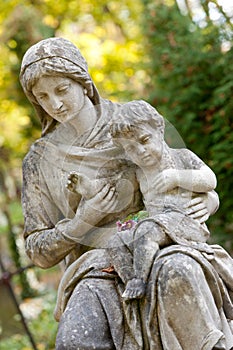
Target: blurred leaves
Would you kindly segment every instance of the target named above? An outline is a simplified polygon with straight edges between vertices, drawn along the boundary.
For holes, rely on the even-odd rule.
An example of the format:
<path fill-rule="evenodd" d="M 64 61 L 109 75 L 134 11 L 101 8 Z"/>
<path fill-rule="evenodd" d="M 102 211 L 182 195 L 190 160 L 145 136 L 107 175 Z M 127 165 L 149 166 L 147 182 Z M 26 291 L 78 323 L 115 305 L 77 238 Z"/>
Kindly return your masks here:
<path fill-rule="evenodd" d="M 49 0 L 29 0 L 25 1 L 15 0 L 3 0 L 0 4 L 0 48 L 1 52 L 0 63 L 0 214 L 0 238 L 6 238 L 11 257 L 14 265 L 13 270 L 20 269 L 21 265 L 26 265 L 22 250 L 18 248 L 18 239 L 22 239 L 23 229 L 23 219 L 20 205 L 21 173 L 22 160 L 34 140 L 40 137 L 41 127 L 32 107 L 25 97 L 19 82 L 19 74 L 22 58 L 26 50 L 32 45 L 42 39 L 53 36 L 62 36 L 71 40 L 81 49 L 89 64 L 91 73 L 103 97 L 126 100 L 131 99 L 138 94 L 138 89 L 143 86 L 140 81 L 139 66 L 142 60 L 142 45 L 140 27 L 137 25 L 142 8 L 140 0 L 114 1 L 100 1 L 96 5 L 91 1 L 85 0 L 81 2 L 62 0 L 56 3 Z M 28 295 L 26 281 L 21 279 L 22 297 Z M 1 256 L 5 254 L 2 248 Z"/>
<path fill-rule="evenodd" d="M 187 145 L 210 165 L 218 175 L 221 204 L 220 211 L 213 217 L 223 226 L 214 225 L 214 232 L 231 232 L 232 219 L 231 204 L 229 197 L 232 181 L 232 162 L 229 155 L 232 151 L 232 92 L 233 88 L 232 47 L 232 6 L 227 7 L 216 0 L 195 1 L 153 0 L 140 0 L 112 1 L 100 0 L 97 4 L 90 0 L 79 2 L 62 0 L 55 4 L 53 0 L 3 0 L 0 5 L 0 126 L 0 171 L 14 175 L 14 179 L 20 179 L 21 165 L 22 158 L 30 145 L 40 134 L 40 125 L 31 106 L 23 94 L 18 77 L 22 57 L 27 48 L 39 40 L 53 35 L 67 37 L 80 48 L 88 62 L 91 74 L 102 96 L 106 98 L 125 101 L 140 98 L 146 99 L 159 109 L 164 116 L 177 128 Z"/>
<path fill-rule="evenodd" d="M 0 47 L 1 51 L 0 66 L 0 119 L 3 132 L 0 135 L 0 146 L 9 147 L 17 152 L 11 152 L 11 158 L 18 158 L 19 154 L 25 154 L 30 143 L 40 135 L 40 125 L 31 106 L 23 94 L 18 78 L 22 57 L 26 50 L 33 44 L 44 38 L 56 35 L 66 37 L 78 45 L 89 63 L 91 73 L 103 97 L 110 97 L 124 100 L 131 99 L 142 89 L 141 78 L 144 72 L 138 68 L 142 66 L 143 50 L 142 40 L 139 22 L 142 5 L 140 0 L 114 1 L 101 1 L 94 5 L 92 1 L 85 0 L 81 2 L 73 1 L 59 1 L 55 5 L 54 1 L 46 0 L 16 1 L 4 0 L 0 5 Z"/>
<path fill-rule="evenodd" d="M 147 47 L 148 53 L 153 59 L 149 60 L 148 68 L 151 78 L 147 88 L 150 92 L 149 101 L 177 128 L 188 147 L 200 156 L 216 173 L 218 180 L 217 191 L 220 197 L 220 209 L 209 221 L 211 232 L 216 235 L 213 240 L 225 243 L 228 248 L 232 248 L 233 244 L 232 228 L 233 218 L 233 201 L 230 194 L 233 186 L 233 135 L 232 131 L 233 121 L 233 102 L 232 98 L 233 90 L 233 70 L 232 66 L 233 56 L 232 40 L 233 26 L 233 15 L 221 13 L 221 20 L 213 21 L 210 10 L 215 1 L 201 1 L 197 10 L 190 7 L 191 1 L 184 2 L 190 6 L 186 8 L 186 15 L 182 15 L 175 1 L 170 1 L 169 6 L 165 6 L 166 1 L 144 1 L 146 9 L 144 23 L 145 34 L 148 38 Z M 198 9 L 202 14 L 198 16 L 194 16 Z"/>
<path fill-rule="evenodd" d="M 22 236 L 23 222 L 20 204 L 21 174 L 22 159 L 32 142 L 40 136 L 40 125 L 31 106 L 24 95 L 18 79 L 21 61 L 24 53 L 30 46 L 41 39 L 53 36 L 63 36 L 78 46 L 87 60 L 91 74 L 102 97 L 117 101 L 126 101 L 134 99 L 145 99 L 155 106 L 179 132 L 172 133 L 178 140 L 172 140 L 172 144 L 182 144 L 181 137 L 189 148 L 199 155 L 217 173 L 218 183 L 218 191 L 221 202 L 220 209 L 209 221 L 211 232 L 214 236 L 213 241 L 218 241 L 232 251 L 233 247 L 233 200 L 231 194 L 233 186 L 233 135 L 232 131 L 233 121 L 233 64 L 232 34 L 233 12 L 232 6 L 221 5 L 219 0 L 155 0 L 98 0 L 69 1 L 37 0 L 2 0 L 0 4 L 0 187 L 0 233 L 11 236 L 9 229 L 8 215 L 14 234 Z M 32 326 L 41 341 L 38 345 L 40 350 L 53 348 L 56 327 L 51 310 L 45 310 Z M 27 340 L 17 336 L 8 343 L 1 344 L 1 349 L 25 349 L 30 348 Z"/>
<path fill-rule="evenodd" d="M 56 299 L 56 294 L 55 290 L 51 289 L 46 291 L 48 292 L 43 297 L 43 301 L 35 299 L 35 301 L 29 300 L 24 302 L 22 306 L 24 313 L 27 308 L 30 308 L 30 314 L 31 316 L 27 318 L 27 323 L 37 347 L 38 350 L 54 350 L 55 339 L 57 331 L 57 324 L 53 318 L 53 313 L 55 305 Z M 32 346 L 30 342 L 28 337 L 25 332 L 24 334 L 17 334 L 13 335 L 9 338 L 1 339 L 0 350 L 6 350 L 10 349 L 15 350 L 32 350 Z M 39 315 L 37 314 L 38 311 L 36 309 L 36 305 L 39 301 L 40 308 Z M 37 313 L 33 317 L 33 309 L 35 309 Z M 26 305 L 28 301 L 28 306 Z"/>
<path fill-rule="evenodd" d="M 22 158 L 30 145 L 40 134 L 40 125 L 31 106 L 23 94 L 18 77 L 22 57 L 27 48 L 39 40 L 53 35 L 67 37 L 80 48 L 88 62 L 91 75 L 103 97 L 123 101 L 141 98 L 148 100 L 177 128 L 187 145 L 210 165 L 218 175 L 221 206 L 219 212 L 212 218 L 224 226 L 214 225 L 214 231 L 231 232 L 232 215 L 229 194 L 232 178 L 232 163 L 230 156 L 232 149 L 232 105 L 233 77 L 232 58 L 233 54 L 232 43 L 232 22 L 233 12 L 231 6 L 222 5 L 216 0 L 195 1 L 163 0 L 140 0 L 112 1 L 100 0 L 97 4 L 90 0 L 79 2 L 62 0 L 55 4 L 52 0 L 29 0 L 22 2 L 18 0 L 3 0 L 0 5 L 0 53 L 0 171 L 15 173 L 19 177 Z"/>

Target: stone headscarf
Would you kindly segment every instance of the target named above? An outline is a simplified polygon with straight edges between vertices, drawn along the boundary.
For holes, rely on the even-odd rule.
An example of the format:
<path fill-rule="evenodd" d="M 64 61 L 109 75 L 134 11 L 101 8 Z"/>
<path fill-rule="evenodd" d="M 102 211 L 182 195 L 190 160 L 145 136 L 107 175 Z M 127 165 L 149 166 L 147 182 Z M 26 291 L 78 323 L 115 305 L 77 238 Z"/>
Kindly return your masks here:
<path fill-rule="evenodd" d="M 58 122 L 48 115 L 38 103 L 32 92 L 33 87 L 41 75 L 50 75 L 59 74 L 70 78 L 81 84 L 87 91 L 88 96 L 94 105 L 100 105 L 100 96 L 88 72 L 88 67 L 86 61 L 80 52 L 78 48 L 69 41 L 63 38 L 50 38 L 41 41 L 29 48 L 25 54 L 22 61 L 20 76 L 20 82 L 27 97 L 34 107 L 38 116 L 39 116 L 42 126 L 42 136 L 53 130 L 55 126 Z"/>

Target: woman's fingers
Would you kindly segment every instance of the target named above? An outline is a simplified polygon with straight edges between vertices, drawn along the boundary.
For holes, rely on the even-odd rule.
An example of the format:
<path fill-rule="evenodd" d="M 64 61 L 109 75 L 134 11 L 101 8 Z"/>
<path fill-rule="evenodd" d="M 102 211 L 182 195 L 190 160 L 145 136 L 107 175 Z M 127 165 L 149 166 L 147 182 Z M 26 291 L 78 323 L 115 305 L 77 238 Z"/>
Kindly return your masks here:
<path fill-rule="evenodd" d="M 113 196 L 115 192 L 115 188 L 109 184 L 105 184 L 97 195 L 98 199 L 102 201 L 104 200 L 106 201 L 111 200 L 111 199 Z"/>
<path fill-rule="evenodd" d="M 202 216 L 203 217 L 198 218 L 198 220 L 200 223 L 201 224 L 205 223 L 208 219 L 209 217 L 209 213 L 206 214 Z"/>
<path fill-rule="evenodd" d="M 89 202 L 89 207 L 91 204 L 95 210 L 107 213 L 113 210 L 117 205 L 117 197 L 116 188 L 109 184 L 105 184 L 97 195 L 92 198 Z"/>
<path fill-rule="evenodd" d="M 186 208 L 192 207 L 200 203 L 203 203 L 205 205 L 203 201 L 202 197 L 196 197 L 194 198 L 187 203 Z"/>
<path fill-rule="evenodd" d="M 200 212 L 195 214 L 196 215 L 191 215 L 189 216 L 196 220 L 200 223 L 202 224 L 203 223 L 207 221 L 209 217 L 209 213 L 203 210 L 203 211 Z"/>
<path fill-rule="evenodd" d="M 117 196 L 116 189 L 113 187 L 111 187 L 108 193 L 105 198 L 105 200 L 109 201 L 110 202 L 111 202 L 116 199 L 116 194 Z"/>
<path fill-rule="evenodd" d="M 193 218 L 195 218 L 193 219 L 199 218 L 207 214 L 208 214 L 208 213 L 207 209 L 204 209 L 197 211 L 191 214 L 188 215 Z"/>
<path fill-rule="evenodd" d="M 200 203 L 200 204 L 193 205 L 192 207 L 188 207 L 188 210 L 187 208 L 186 212 L 188 215 L 198 212 L 202 210 L 206 210 L 207 212 L 207 209 L 204 203 Z"/>
<path fill-rule="evenodd" d="M 103 201 L 102 205 L 105 211 L 113 211 L 116 207 L 118 203 L 117 200 L 117 195 L 116 188 L 114 187 L 110 187 L 108 192 L 103 200 Z"/>
<path fill-rule="evenodd" d="M 185 208 L 187 208 L 186 211 L 187 214 L 194 219 L 198 220 L 200 223 L 204 223 L 209 217 L 209 213 L 205 203 L 202 197 L 197 197 L 188 202 L 188 203 Z"/>

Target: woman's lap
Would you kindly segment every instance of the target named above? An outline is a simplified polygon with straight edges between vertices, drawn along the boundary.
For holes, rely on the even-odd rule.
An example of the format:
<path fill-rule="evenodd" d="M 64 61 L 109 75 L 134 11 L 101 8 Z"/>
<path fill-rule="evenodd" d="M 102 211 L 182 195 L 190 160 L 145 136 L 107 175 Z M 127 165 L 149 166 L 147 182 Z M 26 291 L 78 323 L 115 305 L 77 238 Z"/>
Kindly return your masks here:
<path fill-rule="evenodd" d="M 203 266 L 191 256 L 177 252 L 163 257 L 154 264 L 148 289 L 147 302 L 141 310 L 146 332 L 143 336 L 156 345 L 156 349 L 168 348 L 173 350 L 186 349 L 198 350 L 203 349 L 210 350 L 222 335 L 221 321 L 209 281 L 203 271 Z M 125 347 L 123 338 L 128 336 L 124 333 L 127 328 L 123 320 L 123 312 L 116 286 L 113 280 L 91 278 L 82 280 L 75 288 L 60 322 L 57 338 L 57 350 L 67 349 L 71 350 L 104 349 L 112 350 L 119 349 L 136 349 L 134 345 Z M 146 341 L 144 349 L 148 346 Z"/>
<path fill-rule="evenodd" d="M 87 279 L 81 281 L 74 290 L 60 321 L 59 326 L 56 343 L 56 350 L 89 350 L 93 349 L 104 350 L 114 350 L 115 348 L 111 335 L 108 319 L 105 312 L 104 307 L 99 299 L 97 290 L 99 282 L 98 279 Z M 110 297 L 107 289 L 106 291 L 106 298 Z M 96 283 L 96 292 L 92 289 Z"/>
<path fill-rule="evenodd" d="M 158 287 L 156 291 L 157 297 L 157 303 L 160 311 L 158 315 L 161 338 L 164 348 L 171 348 L 175 350 L 181 349 L 186 350 L 190 349 L 195 350 L 205 349 L 207 350 L 211 349 L 223 335 L 221 331 L 222 327 L 219 312 L 209 284 L 206 279 L 202 266 L 194 259 L 187 255 L 178 253 L 170 256 L 164 260 L 158 276 Z"/>

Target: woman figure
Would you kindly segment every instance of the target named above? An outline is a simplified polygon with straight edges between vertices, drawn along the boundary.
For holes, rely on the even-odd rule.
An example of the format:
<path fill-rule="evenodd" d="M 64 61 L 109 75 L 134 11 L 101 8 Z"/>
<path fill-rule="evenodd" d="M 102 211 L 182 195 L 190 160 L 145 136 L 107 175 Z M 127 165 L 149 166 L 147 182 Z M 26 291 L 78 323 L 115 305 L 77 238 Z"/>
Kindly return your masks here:
<path fill-rule="evenodd" d="M 229 324 L 232 317 L 231 301 L 227 289 L 233 289 L 231 260 L 227 253 L 219 247 L 214 248 L 214 253 L 206 256 L 193 248 L 174 246 L 163 249 L 154 262 L 149 279 L 146 298 L 129 304 L 123 302 L 120 296 L 122 284 L 118 276 L 109 268 L 110 261 L 106 248 L 109 236 L 115 231 L 115 221 L 141 209 L 141 198 L 133 167 L 129 165 L 122 155 L 122 150 L 113 144 L 109 132 L 109 122 L 113 116 L 117 116 L 120 105 L 101 99 L 88 73 L 86 62 L 76 47 L 67 40 L 60 38 L 51 38 L 42 41 L 31 47 L 25 55 L 22 63 L 20 79 L 25 93 L 34 106 L 42 124 L 42 137 L 34 143 L 24 160 L 23 167 L 23 192 L 22 199 L 25 221 L 25 244 L 27 253 L 34 263 L 43 268 L 48 268 L 64 260 L 67 268 L 59 287 L 58 298 L 55 317 L 60 323 L 56 343 L 56 350 L 69 349 L 90 349 L 143 350 L 150 349 L 193 350 L 230 349 L 233 345 L 232 332 Z M 68 191 L 66 187 L 68 174 L 72 171 L 83 174 L 93 180 L 93 187 L 97 179 L 104 180 L 97 191 L 93 188 L 93 196 L 83 202 L 80 195 Z M 191 201 L 189 215 L 202 218 L 209 215 L 204 198 Z M 214 194 L 209 193 L 208 207 L 211 214 L 217 206 L 217 200 Z M 151 222 L 145 223 L 145 232 L 151 229 Z"/>

